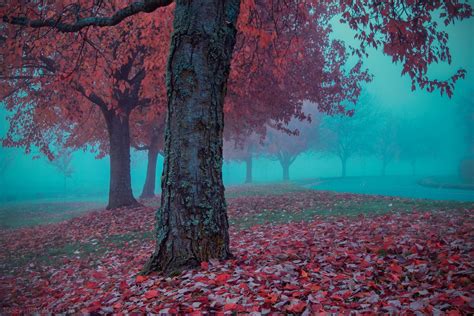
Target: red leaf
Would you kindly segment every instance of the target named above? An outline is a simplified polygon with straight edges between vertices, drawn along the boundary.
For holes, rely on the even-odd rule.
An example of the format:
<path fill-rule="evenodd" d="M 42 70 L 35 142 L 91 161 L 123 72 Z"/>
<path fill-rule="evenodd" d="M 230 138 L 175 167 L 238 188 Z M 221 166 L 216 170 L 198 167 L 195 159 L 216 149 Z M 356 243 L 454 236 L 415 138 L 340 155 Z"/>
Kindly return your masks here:
<path fill-rule="evenodd" d="M 154 298 L 158 296 L 158 291 L 156 290 L 150 290 L 146 292 L 145 292 L 144 296 L 146 299 L 150 299 Z"/>
<path fill-rule="evenodd" d="M 125 281 L 121 281 L 119 286 L 122 291 L 127 290 L 128 288 L 128 286 L 126 282 Z"/>
<path fill-rule="evenodd" d="M 286 308 L 288 312 L 301 313 L 305 309 L 306 305 L 306 303 L 300 300 L 293 300 L 290 305 Z"/>
<path fill-rule="evenodd" d="M 234 310 L 238 308 L 238 304 L 234 303 L 227 303 L 229 304 L 225 304 L 224 307 L 224 311 L 230 311 Z"/>
<path fill-rule="evenodd" d="M 307 278 L 308 277 L 308 273 L 306 271 L 302 270 L 301 269 L 301 274 L 302 278 Z"/>
<path fill-rule="evenodd" d="M 91 275 L 96 279 L 103 279 L 107 277 L 101 272 L 95 272 Z"/>
<path fill-rule="evenodd" d="M 85 283 L 85 287 L 89 289 L 95 289 L 99 287 L 98 283 L 96 282 L 88 281 Z"/>
<path fill-rule="evenodd" d="M 224 273 L 219 275 L 215 278 L 216 282 L 221 283 L 226 283 L 231 277 L 231 275 L 227 273 Z"/>
<path fill-rule="evenodd" d="M 402 272 L 402 267 L 401 267 L 398 265 L 394 263 L 390 265 L 390 269 L 394 272 L 398 274 L 401 274 Z"/>

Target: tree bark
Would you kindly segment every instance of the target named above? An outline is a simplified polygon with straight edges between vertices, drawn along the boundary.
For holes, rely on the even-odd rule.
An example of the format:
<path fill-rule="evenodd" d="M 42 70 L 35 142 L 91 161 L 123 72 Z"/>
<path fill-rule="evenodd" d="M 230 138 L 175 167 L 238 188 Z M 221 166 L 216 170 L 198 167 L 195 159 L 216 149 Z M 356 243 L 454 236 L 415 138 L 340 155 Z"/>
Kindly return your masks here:
<path fill-rule="evenodd" d="M 246 159 L 245 161 L 246 165 L 246 176 L 245 183 L 251 183 L 253 182 L 252 171 L 253 162 L 252 155 L 249 155 Z"/>
<path fill-rule="evenodd" d="M 107 123 L 110 146 L 110 173 L 109 200 L 107 209 L 112 209 L 122 207 L 139 205 L 133 196 L 131 185 L 130 164 L 130 141 L 129 118 L 129 114 L 118 115 L 114 110 L 109 110 L 104 113 Z"/>
<path fill-rule="evenodd" d="M 177 0 L 176 4 L 174 22 L 167 73 L 168 113 L 165 133 L 164 166 L 162 181 L 161 208 L 157 211 L 156 246 L 155 251 L 143 269 L 143 273 L 158 271 L 172 275 L 185 269 L 197 267 L 202 262 L 211 259 L 226 259 L 231 257 L 229 246 L 228 222 L 222 177 L 223 115 L 223 105 L 232 54 L 236 36 L 236 24 L 239 11 L 240 0 L 211 0 L 191 1 Z"/>
<path fill-rule="evenodd" d="M 147 154 L 147 166 L 146 177 L 143 189 L 140 198 L 150 198 L 155 196 L 156 171 L 157 161 L 158 156 L 159 152 L 157 149 L 149 148 Z"/>

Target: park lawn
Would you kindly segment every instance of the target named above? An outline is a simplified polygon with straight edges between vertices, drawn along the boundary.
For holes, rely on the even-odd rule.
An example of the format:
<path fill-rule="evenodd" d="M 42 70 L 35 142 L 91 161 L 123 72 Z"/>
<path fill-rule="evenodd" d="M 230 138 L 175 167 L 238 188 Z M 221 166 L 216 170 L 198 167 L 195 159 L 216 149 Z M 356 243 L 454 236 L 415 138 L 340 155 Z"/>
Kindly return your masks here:
<path fill-rule="evenodd" d="M 3 204 L 0 204 L 0 229 L 12 229 L 24 227 L 54 223 L 64 221 L 102 207 L 103 203 L 96 201 L 71 201 L 52 200 L 48 201 L 27 201 L 11 202 Z"/>
<path fill-rule="evenodd" d="M 47 216 L 27 220 L 25 225 L 17 224 L 20 229 L 0 229 L 0 292 L 2 308 L 15 308 L 37 306 L 52 310 L 76 312 L 191 312 L 195 311 L 268 312 L 296 313 L 322 311 L 371 310 L 381 312 L 443 312 L 460 313 L 471 312 L 472 272 L 473 208 L 473 203 L 446 202 L 312 191 L 290 184 L 233 187 L 227 190 L 232 252 L 237 256 L 230 261 L 202 263 L 202 270 L 192 270 L 170 279 L 156 275 L 137 279 L 137 273 L 153 249 L 154 212 L 160 199 L 144 201 L 145 206 L 134 209 L 88 211 L 79 207 L 72 217 L 50 225 Z M 52 214 L 62 214 L 59 207 L 46 208 Z"/>

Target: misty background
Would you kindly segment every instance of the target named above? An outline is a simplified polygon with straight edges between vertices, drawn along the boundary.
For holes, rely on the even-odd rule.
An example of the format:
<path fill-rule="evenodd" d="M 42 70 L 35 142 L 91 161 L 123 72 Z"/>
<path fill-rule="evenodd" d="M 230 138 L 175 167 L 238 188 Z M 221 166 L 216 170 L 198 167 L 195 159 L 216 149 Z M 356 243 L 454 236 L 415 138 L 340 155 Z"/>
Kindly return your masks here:
<path fill-rule="evenodd" d="M 365 86 L 365 93 L 371 98 L 367 105 L 377 113 L 386 113 L 394 122 L 410 122 L 420 134 L 429 134 L 435 141 L 430 145 L 430 150 L 417 161 L 415 176 L 409 160 L 399 155 L 395 155 L 386 168 L 386 177 L 408 176 L 393 181 L 410 181 L 429 176 L 458 176 L 459 162 L 465 156 L 469 146 L 474 140 L 466 138 L 466 115 L 473 112 L 474 66 L 472 35 L 474 31 L 474 21 L 470 19 L 448 27 L 452 65 L 441 64 L 431 66 L 429 76 L 443 79 L 447 78 L 459 68 L 467 69 L 467 77 L 457 83 L 453 98 L 440 96 L 439 92 L 411 91 L 411 80 L 407 77 L 401 77 L 401 67 L 391 62 L 390 58 L 374 50 L 369 50 L 370 55 L 363 63 L 374 76 L 373 81 Z M 106 200 L 109 182 L 109 165 L 108 156 L 97 160 L 94 153 L 77 151 L 72 154 L 70 174 L 66 179 L 51 162 L 36 152 L 26 155 L 22 149 L 0 148 L 0 155 L 12 159 L 0 175 L 0 203 L 25 199 L 61 198 Z M 311 151 L 299 155 L 291 167 L 291 180 L 306 179 L 316 179 L 310 183 L 317 184 L 316 178 L 339 177 L 341 173 L 341 163 L 337 157 L 328 153 Z M 347 177 L 380 177 L 382 161 L 373 154 L 367 153 L 351 157 L 347 164 Z M 253 179 L 255 183 L 282 181 L 282 170 L 278 162 L 264 157 L 255 157 L 253 164 Z M 145 180 L 146 168 L 146 154 L 132 150 L 132 185 L 135 195 L 139 196 Z M 242 184 L 245 179 L 245 164 L 237 161 L 226 161 L 223 166 L 223 177 L 226 185 Z M 334 37 L 350 42 L 353 36 L 350 30 L 335 23 Z M 5 108 L 0 109 L 0 137 L 4 136 L 8 128 Z M 366 180 L 368 189 L 359 191 L 369 193 L 380 193 L 376 189 L 381 180 Z M 157 191 L 159 192 L 163 160 L 161 155 L 158 160 L 157 175 Z M 463 200 L 474 200 L 474 191 L 459 190 Z M 355 191 L 349 182 L 348 186 L 333 187 L 322 185 L 318 188 Z M 364 142 L 373 142 L 372 137 L 367 137 Z"/>

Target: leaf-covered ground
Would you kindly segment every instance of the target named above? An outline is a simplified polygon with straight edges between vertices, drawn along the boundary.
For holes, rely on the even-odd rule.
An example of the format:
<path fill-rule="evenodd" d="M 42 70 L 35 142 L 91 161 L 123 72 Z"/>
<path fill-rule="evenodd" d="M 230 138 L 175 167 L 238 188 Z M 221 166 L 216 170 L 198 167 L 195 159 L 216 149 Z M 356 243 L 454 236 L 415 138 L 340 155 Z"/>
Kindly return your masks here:
<path fill-rule="evenodd" d="M 292 187 L 269 186 L 265 187 L 246 187 L 230 190 L 228 203 L 231 225 L 231 247 L 236 259 L 223 262 L 202 262 L 201 267 L 170 278 L 153 275 L 146 277 L 136 275 L 153 249 L 152 230 L 156 200 L 147 201 L 148 207 L 110 211 L 94 211 L 63 222 L 24 228 L 0 230 L 0 312 L 9 313 L 19 310 L 29 312 L 97 312 L 101 313 L 132 312 L 171 313 L 214 312 L 304 313 L 357 311 L 371 313 L 439 314 L 460 315 L 474 312 L 473 292 L 474 288 L 474 204 L 468 203 L 440 202 L 298 190 Z"/>
<path fill-rule="evenodd" d="M 10 202 L 0 204 L 0 229 L 18 228 L 43 224 L 59 222 L 68 219 L 75 217 L 95 209 L 103 208 L 104 202 L 94 201 L 76 201 L 72 202 L 56 200 L 46 201 Z"/>

